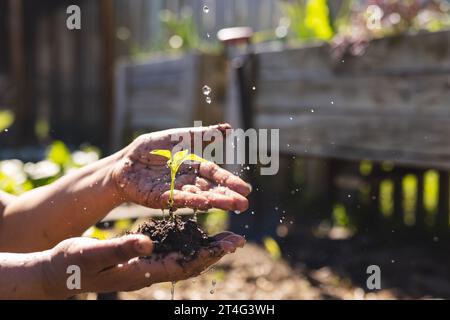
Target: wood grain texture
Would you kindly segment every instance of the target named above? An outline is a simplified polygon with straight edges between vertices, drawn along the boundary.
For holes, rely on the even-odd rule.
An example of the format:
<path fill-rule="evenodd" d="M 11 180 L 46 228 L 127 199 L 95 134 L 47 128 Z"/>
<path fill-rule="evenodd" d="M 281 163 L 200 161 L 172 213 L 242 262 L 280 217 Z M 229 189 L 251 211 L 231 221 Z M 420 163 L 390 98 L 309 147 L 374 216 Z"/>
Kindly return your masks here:
<path fill-rule="evenodd" d="M 191 53 L 178 57 L 172 57 L 158 58 L 143 62 L 134 62 L 124 63 L 116 68 L 116 116 L 114 122 L 114 149 L 122 146 L 137 132 L 148 132 L 177 127 L 193 126 L 195 120 L 202 120 L 205 125 L 219 122 L 222 117 L 222 105 L 224 97 L 224 77 L 225 63 L 221 56 Z M 205 97 L 202 92 L 202 87 L 206 84 L 212 88 L 211 96 L 212 104 L 205 103 Z"/>
<path fill-rule="evenodd" d="M 327 45 L 298 49 L 258 53 L 257 57 L 259 66 L 255 102 L 255 123 L 258 128 L 280 128 L 280 150 L 285 153 L 348 159 L 368 159 L 382 161 L 392 161 L 399 164 L 436 167 L 446 169 L 450 167 L 450 32 L 442 32 L 381 39 L 372 42 L 362 57 L 346 57 L 338 61 L 332 59 Z"/>

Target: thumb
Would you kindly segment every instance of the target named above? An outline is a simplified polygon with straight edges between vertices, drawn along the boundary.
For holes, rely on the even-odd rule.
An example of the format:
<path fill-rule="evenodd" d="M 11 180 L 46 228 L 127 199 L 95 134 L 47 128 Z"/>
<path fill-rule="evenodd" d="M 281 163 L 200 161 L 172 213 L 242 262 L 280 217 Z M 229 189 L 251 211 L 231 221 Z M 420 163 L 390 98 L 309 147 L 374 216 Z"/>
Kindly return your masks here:
<path fill-rule="evenodd" d="M 127 235 L 122 237 L 109 240 L 103 240 L 92 244 L 90 248 L 85 248 L 83 254 L 86 256 L 87 260 L 98 262 L 97 267 L 101 266 L 102 269 L 111 266 L 126 262 L 134 257 L 147 256 L 151 255 L 153 248 L 153 243 L 148 236 L 141 235 Z"/>

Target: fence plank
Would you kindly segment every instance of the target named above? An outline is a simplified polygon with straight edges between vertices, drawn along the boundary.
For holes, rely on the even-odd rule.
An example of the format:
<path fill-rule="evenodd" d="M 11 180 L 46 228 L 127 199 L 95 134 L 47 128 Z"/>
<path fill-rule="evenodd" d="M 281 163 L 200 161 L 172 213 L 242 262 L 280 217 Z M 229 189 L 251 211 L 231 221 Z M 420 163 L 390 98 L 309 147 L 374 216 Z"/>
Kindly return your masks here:
<path fill-rule="evenodd" d="M 282 152 L 316 156 L 335 157 L 345 159 L 368 159 L 441 168 L 450 168 L 450 144 L 447 138 L 450 133 L 450 111 L 448 104 L 450 93 L 448 80 L 450 73 L 450 31 L 384 39 L 373 42 L 363 57 L 346 58 L 344 68 L 332 60 L 327 46 L 259 53 L 257 57 L 260 66 L 255 103 L 257 128 L 280 128 L 280 148 Z"/>

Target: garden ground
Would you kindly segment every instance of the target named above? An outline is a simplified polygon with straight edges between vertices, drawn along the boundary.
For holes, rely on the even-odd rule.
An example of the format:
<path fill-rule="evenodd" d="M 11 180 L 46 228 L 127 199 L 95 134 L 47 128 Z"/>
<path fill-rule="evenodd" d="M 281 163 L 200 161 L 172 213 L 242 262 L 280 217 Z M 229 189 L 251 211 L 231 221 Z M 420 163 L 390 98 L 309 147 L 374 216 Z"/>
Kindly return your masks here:
<path fill-rule="evenodd" d="M 448 268 L 449 261 L 443 241 L 434 236 L 428 241 L 401 240 L 387 236 L 381 239 L 367 235 L 358 235 L 352 238 L 336 239 L 336 234 L 345 234 L 342 230 L 334 229 L 327 236 L 320 239 L 311 232 L 300 231 L 294 237 L 287 238 L 283 246 L 284 258 L 277 259 L 273 257 L 260 245 L 250 243 L 235 253 L 226 257 L 215 266 L 197 278 L 176 283 L 175 299 L 293 299 L 395 299 L 450 298 L 450 276 Z M 120 299 L 171 299 L 171 283 L 162 283 L 138 291 L 118 294 Z M 375 263 L 381 267 L 382 290 L 371 291 L 366 289 L 366 267 Z"/>

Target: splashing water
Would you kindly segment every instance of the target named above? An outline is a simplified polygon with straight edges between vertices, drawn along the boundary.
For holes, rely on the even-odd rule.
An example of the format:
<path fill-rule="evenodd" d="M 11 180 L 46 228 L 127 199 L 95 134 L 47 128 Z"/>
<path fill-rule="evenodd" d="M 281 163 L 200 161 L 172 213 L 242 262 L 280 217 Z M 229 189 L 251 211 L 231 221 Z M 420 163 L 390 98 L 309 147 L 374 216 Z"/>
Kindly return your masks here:
<path fill-rule="evenodd" d="M 198 216 L 197 209 L 194 209 L 193 216 L 193 221 L 197 222 L 198 220 Z"/>
<path fill-rule="evenodd" d="M 208 13 L 210 9 L 209 8 L 207 5 L 204 5 L 203 8 L 203 12 Z"/>
<path fill-rule="evenodd" d="M 175 291 L 175 287 L 176 283 L 174 280 L 171 284 L 171 300 L 174 300 Z"/>
<path fill-rule="evenodd" d="M 206 99 L 205 99 L 208 104 L 211 104 L 212 101 L 210 97 L 206 97 Z"/>
<path fill-rule="evenodd" d="M 216 281 L 214 278 L 211 283 L 213 288 L 210 290 L 210 294 L 214 294 L 215 292 Z"/>
<path fill-rule="evenodd" d="M 202 87 L 202 91 L 205 96 L 208 96 L 211 92 L 211 88 L 209 86 L 205 85 Z"/>

